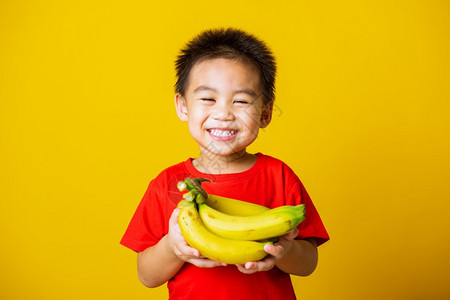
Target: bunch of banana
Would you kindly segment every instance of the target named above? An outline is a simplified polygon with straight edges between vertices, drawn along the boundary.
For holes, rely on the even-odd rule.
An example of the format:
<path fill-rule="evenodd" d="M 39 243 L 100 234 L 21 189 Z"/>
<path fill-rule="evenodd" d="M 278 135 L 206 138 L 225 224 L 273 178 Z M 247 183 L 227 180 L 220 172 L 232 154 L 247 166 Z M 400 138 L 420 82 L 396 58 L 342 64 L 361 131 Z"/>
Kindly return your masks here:
<path fill-rule="evenodd" d="M 208 206 L 221 212 L 227 214 L 235 216 L 248 216 L 257 214 L 269 210 L 267 207 L 260 205 L 234 199 L 219 196 L 217 195 L 209 194 L 205 202 Z"/>
<path fill-rule="evenodd" d="M 263 258 L 268 254 L 264 251 L 264 245 L 270 243 L 275 238 L 285 234 L 297 227 L 305 218 L 303 205 L 293 206 L 283 206 L 272 209 L 259 205 L 206 193 L 201 186 L 201 182 L 207 180 L 200 178 L 195 179 L 187 178 L 178 183 L 178 190 L 183 191 L 189 191 L 182 196 L 186 198 L 177 205 L 181 208 L 178 221 L 181 231 L 188 244 L 200 251 L 202 255 L 211 259 L 230 264 L 243 264 L 250 261 L 257 261 Z"/>
<path fill-rule="evenodd" d="M 182 200 L 177 206 L 181 208 L 178 221 L 182 233 L 188 244 L 192 247 L 200 251 L 202 256 L 218 261 L 229 264 L 245 264 L 246 262 L 262 260 L 267 254 L 264 250 L 264 245 L 273 243 L 272 242 L 240 241 L 227 239 L 219 236 L 213 233 L 206 228 L 200 218 L 194 201 L 190 201 Z"/>
<path fill-rule="evenodd" d="M 250 216 L 235 216 L 224 213 L 210 207 L 206 203 L 198 204 L 200 217 L 207 228 L 214 233 L 225 238 L 236 240 L 263 240 L 281 236 L 293 230 L 305 219 L 304 212 L 304 205 L 292 206 L 283 206 L 272 209 Z"/>
<path fill-rule="evenodd" d="M 227 214 L 238 216 L 247 216 L 270 210 L 267 207 L 260 205 L 243 201 L 206 193 L 201 186 L 201 182 L 210 180 L 202 178 L 190 179 L 192 178 L 187 178 L 183 181 L 179 181 L 177 186 L 180 191 L 189 191 L 182 196 L 188 201 L 194 201 L 200 204 L 205 202 L 210 207 Z"/>

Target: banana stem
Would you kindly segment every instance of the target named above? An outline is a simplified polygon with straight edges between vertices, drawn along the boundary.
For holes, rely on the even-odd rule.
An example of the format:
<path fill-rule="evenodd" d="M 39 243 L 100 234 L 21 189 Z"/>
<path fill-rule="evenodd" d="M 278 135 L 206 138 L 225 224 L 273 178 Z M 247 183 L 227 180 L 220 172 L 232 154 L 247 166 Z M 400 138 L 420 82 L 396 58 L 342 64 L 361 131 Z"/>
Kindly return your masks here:
<path fill-rule="evenodd" d="M 205 181 L 209 181 L 208 179 L 200 178 L 192 179 L 188 177 L 186 179 L 185 177 L 185 182 L 188 187 L 192 187 L 194 189 L 199 193 L 197 194 L 202 194 L 205 200 L 207 199 L 208 195 L 201 186 L 201 182 Z"/>
<path fill-rule="evenodd" d="M 183 195 L 183 198 L 188 201 L 194 201 L 198 195 L 198 192 L 195 190 L 191 190 L 189 191 Z"/>
<path fill-rule="evenodd" d="M 183 194 L 183 198 L 188 201 L 194 201 L 198 204 L 204 203 L 207 199 L 208 195 L 205 190 L 201 187 L 201 182 L 207 181 L 211 181 L 211 180 L 203 178 L 197 178 L 193 179 L 188 177 L 183 181 L 179 181 L 177 184 L 177 187 L 179 191 L 188 191 L 187 193 Z"/>
<path fill-rule="evenodd" d="M 200 183 L 206 181 L 211 182 L 211 180 L 204 178 L 196 178 L 194 179 L 198 184 L 202 184 Z"/>
<path fill-rule="evenodd" d="M 199 193 L 196 198 L 196 202 L 197 204 L 201 204 L 205 202 L 206 200 L 203 195 L 204 194 Z"/>
<path fill-rule="evenodd" d="M 184 191 L 188 189 L 187 185 L 186 184 L 184 181 L 180 181 L 177 183 L 177 187 L 179 191 Z"/>

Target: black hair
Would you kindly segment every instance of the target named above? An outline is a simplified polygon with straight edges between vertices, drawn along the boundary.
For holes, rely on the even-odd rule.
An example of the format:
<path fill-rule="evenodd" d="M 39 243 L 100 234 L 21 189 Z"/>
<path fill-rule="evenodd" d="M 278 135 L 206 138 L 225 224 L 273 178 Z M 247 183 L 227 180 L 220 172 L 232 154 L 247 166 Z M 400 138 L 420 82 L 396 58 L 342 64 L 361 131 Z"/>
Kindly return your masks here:
<path fill-rule="evenodd" d="M 263 41 L 248 33 L 238 29 L 230 28 L 225 29 L 224 28 L 207 30 L 194 37 L 181 51 L 177 58 L 175 65 L 177 80 L 175 86 L 175 91 L 183 95 L 187 87 L 190 72 L 194 65 L 201 61 L 209 59 L 220 58 L 240 59 L 246 62 L 250 62 L 259 70 L 262 86 L 263 102 L 267 104 L 274 101 L 275 97 L 275 86 L 276 64 L 275 59 L 271 51 Z"/>

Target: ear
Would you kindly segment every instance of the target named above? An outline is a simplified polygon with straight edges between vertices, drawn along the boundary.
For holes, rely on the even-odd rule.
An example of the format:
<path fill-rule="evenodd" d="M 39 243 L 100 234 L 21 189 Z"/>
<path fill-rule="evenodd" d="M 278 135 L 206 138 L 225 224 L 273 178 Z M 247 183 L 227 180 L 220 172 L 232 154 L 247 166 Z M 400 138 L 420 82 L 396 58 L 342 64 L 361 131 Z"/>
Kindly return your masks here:
<path fill-rule="evenodd" d="M 188 115 L 187 104 L 185 98 L 179 93 L 178 92 L 175 96 L 175 103 L 177 115 L 181 121 L 188 121 Z"/>
<path fill-rule="evenodd" d="M 264 128 L 268 126 L 270 123 L 272 118 L 273 108 L 273 101 L 269 103 L 265 105 L 264 105 L 262 110 L 260 122 L 260 128 Z"/>

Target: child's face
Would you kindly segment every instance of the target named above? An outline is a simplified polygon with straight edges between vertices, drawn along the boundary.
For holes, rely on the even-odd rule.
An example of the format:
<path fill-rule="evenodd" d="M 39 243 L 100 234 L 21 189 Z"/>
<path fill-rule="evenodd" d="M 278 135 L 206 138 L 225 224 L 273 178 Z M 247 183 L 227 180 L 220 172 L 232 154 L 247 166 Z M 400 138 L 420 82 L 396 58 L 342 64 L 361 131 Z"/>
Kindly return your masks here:
<path fill-rule="evenodd" d="M 237 60 L 219 58 L 200 62 L 193 67 L 190 74 L 187 88 L 184 96 L 177 94 L 175 99 L 178 117 L 183 121 L 187 121 L 191 135 L 200 146 L 202 154 L 217 156 L 228 156 L 244 151 L 256 138 L 260 128 L 266 127 L 271 119 L 272 105 L 263 105 L 261 83 L 258 71 L 250 65 Z"/>

